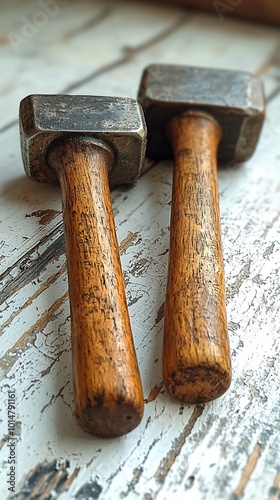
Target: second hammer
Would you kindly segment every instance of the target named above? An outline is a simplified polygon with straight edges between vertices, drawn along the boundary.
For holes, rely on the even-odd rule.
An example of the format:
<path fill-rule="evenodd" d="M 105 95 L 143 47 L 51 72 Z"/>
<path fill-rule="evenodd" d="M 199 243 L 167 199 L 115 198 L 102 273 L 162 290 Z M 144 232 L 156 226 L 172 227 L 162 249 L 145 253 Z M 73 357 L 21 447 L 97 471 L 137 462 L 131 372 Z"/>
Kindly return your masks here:
<path fill-rule="evenodd" d="M 40 182 L 60 183 L 62 191 L 63 213 L 66 244 L 71 315 L 73 373 L 76 411 L 78 419 L 84 430 L 101 437 L 112 437 L 124 434 L 135 428 L 141 420 L 144 406 L 142 388 L 130 325 L 110 195 L 109 182 L 113 185 L 132 182 L 138 175 L 143 162 L 146 139 L 146 130 L 140 107 L 134 99 L 102 97 L 58 95 L 32 95 L 21 101 L 20 116 L 22 155 L 27 175 Z"/>
<path fill-rule="evenodd" d="M 174 165 L 170 233 L 170 247 L 164 331 L 163 364 L 163 378 L 168 391 L 179 400 L 189 403 L 207 402 L 223 394 L 231 383 L 231 362 L 226 318 L 224 272 L 220 226 L 217 177 L 217 158 L 224 163 L 244 161 L 252 155 L 258 140 L 264 117 L 264 102 L 261 81 L 251 74 L 232 71 L 168 65 L 152 65 L 144 72 L 139 94 L 139 101 L 144 109 L 148 130 L 148 156 L 158 159 L 174 156 Z"/>

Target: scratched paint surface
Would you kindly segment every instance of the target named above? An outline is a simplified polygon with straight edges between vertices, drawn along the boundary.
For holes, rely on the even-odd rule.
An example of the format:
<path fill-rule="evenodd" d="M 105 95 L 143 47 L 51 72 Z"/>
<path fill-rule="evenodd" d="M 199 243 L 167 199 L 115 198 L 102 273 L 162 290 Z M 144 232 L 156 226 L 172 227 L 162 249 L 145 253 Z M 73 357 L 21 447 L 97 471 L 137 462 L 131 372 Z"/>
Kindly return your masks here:
<path fill-rule="evenodd" d="M 16 390 L 16 457 L 17 498 L 104 499 L 127 498 L 158 499 L 187 498 L 192 500 L 217 499 L 276 500 L 280 494 L 279 290 L 280 93 L 279 30 L 267 27 L 228 19 L 222 24 L 216 16 L 198 14 L 194 11 L 135 3 L 73 1 L 59 8 L 46 24 L 14 50 L 8 33 L 22 34 L 24 18 L 32 21 L 41 8 L 35 1 L 16 1 L 1 7 L 0 26 L 1 81 L 0 86 L 0 344 L 1 348 L 0 497 L 7 498 L 7 474 L 9 470 L 7 396 L 10 389 Z M 145 413 L 141 425 L 127 436 L 112 440 L 101 440 L 85 434 L 77 425 L 73 411 L 69 309 L 65 253 L 59 187 L 36 185 L 24 176 L 20 153 L 17 120 L 18 103 L 21 98 L 33 92 L 136 96 L 140 76 L 144 66 L 154 62 L 188 64 L 246 70 L 258 73 L 264 82 L 267 101 L 267 119 L 256 155 L 246 164 L 218 170 L 227 293 L 227 307 L 233 366 L 233 383 L 227 394 L 210 404 L 193 406 L 182 405 L 168 396 L 162 383 L 161 356 L 169 235 L 172 163 L 165 161 L 155 164 L 147 160 L 145 174 L 132 186 L 114 190 L 112 197 L 131 321 L 144 389 Z"/>

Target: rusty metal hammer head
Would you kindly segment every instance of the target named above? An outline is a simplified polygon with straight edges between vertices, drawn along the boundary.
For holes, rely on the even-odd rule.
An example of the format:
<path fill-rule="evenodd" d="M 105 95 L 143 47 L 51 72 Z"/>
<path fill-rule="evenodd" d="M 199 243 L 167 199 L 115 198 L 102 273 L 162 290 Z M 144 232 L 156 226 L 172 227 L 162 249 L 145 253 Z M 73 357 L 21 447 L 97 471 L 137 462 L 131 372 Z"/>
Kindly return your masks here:
<path fill-rule="evenodd" d="M 47 162 L 47 151 L 53 142 L 63 136 L 83 136 L 92 137 L 102 141 L 112 149 L 115 159 L 113 166 L 109 174 L 110 185 L 115 185 L 133 182 L 138 175 L 144 159 L 146 143 L 146 129 L 141 108 L 134 99 L 110 97 L 58 95 L 31 95 L 22 100 L 20 107 L 20 128 L 22 153 L 25 170 L 28 176 L 40 182 L 58 183 L 57 176 L 50 168 Z"/>
<path fill-rule="evenodd" d="M 144 72 L 139 91 L 138 100 L 144 109 L 147 126 L 149 132 L 147 150 L 149 156 L 158 159 L 172 157 L 171 147 L 166 138 L 165 127 L 170 119 L 189 110 L 200 110 L 212 115 L 221 126 L 223 133 L 219 148 L 218 157 L 219 161 L 224 162 L 234 161 L 239 162 L 247 160 L 253 153 L 257 144 L 265 115 L 262 84 L 258 78 L 248 73 L 233 71 L 169 65 L 155 65 L 148 66 Z"/>

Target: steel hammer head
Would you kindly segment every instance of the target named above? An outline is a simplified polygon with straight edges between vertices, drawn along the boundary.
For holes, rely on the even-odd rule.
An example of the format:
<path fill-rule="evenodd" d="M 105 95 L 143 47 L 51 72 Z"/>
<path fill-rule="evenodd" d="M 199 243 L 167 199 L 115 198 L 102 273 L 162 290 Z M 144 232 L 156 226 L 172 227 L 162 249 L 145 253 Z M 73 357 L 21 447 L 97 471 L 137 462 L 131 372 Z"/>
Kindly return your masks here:
<path fill-rule="evenodd" d="M 31 95 L 22 100 L 20 107 L 20 129 L 22 154 L 25 170 L 28 176 L 40 182 L 58 183 L 56 175 L 49 167 L 47 161 L 47 152 L 51 144 L 59 138 L 64 137 L 84 136 L 93 137 L 106 143 L 113 151 L 115 158 L 114 164 L 109 174 L 110 185 L 115 185 L 133 182 L 139 174 L 144 160 L 146 144 L 146 127 L 141 107 L 134 99 L 110 97 L 58 95 Z"/>
<path fill-rule="evenodd" d="M 214 117 L 221 126 L 223 133 L 217 158 L 222 162 L 235 161 L 239 162 L 247 160 L 254 152 L 261 130 L 265 114 L 264 98 L 262 84 L 258 78 L 248 73 L 234 71 L 167 65 L 151 65 L 144 71 L 139 92 L 138 99 L 144 110 L 148 131 L 148 137 L 147 152 L 150 157 L 158 159 L 172 157 L 171 147 L 166 138 L 165 129 L 167 122 L 172 118 L 190 110 L 204 111 Z"/>

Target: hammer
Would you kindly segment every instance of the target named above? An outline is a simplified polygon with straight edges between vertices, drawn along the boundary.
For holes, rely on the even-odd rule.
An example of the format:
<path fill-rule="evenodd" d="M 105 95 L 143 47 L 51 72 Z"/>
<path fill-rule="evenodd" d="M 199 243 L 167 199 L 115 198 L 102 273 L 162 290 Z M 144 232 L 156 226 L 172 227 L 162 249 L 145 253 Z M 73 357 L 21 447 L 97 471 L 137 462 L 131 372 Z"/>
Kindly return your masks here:
<path fill-rule="evenodd" d="M 226 315 L 224 273 L 220 226 L 217 178 L 217 161 L 227 164 L 231 162 L 242 162 L 251 156 L 257 144 L 264 118 L 264 102 L 262 85 L 258 79 L 251 74 L 239 72 L 168 65 L 152 65 L 143 72 L 138 98 L 144 109 L 148 132 L 147 152 L 150 157 L 158 159 L 174 157 L 174 163 L 170 233 L 170 248 L 166 297 L 163 354 L 163 378 L 168 391 L 172 396 L 186 403 L 206 402 L 221 396 L 228 388 L 231 381 L 231 360 Z"/>
<path fill-rule="evenodd" d="M 81 427 L 86 431 L 98 437 L 111 437 L 123 435 L 136 427 L 142 418 L 144 405 L 142 388 L 133 340 L 128 312 L 110 194 L 110 186 L 133 182 L 140 172 L 145 154 L 146 138 L 146 128 L 141 108 L 135 99 L 107 97 L 56 95 L 32 95 L 23 99 L 20 105 L 20 125 L 22 156 L 26 174 L 36 181 L 61 184 L 63 215 L 66 246 L 71 316 L 72 360 L 76 414 Z"/>

